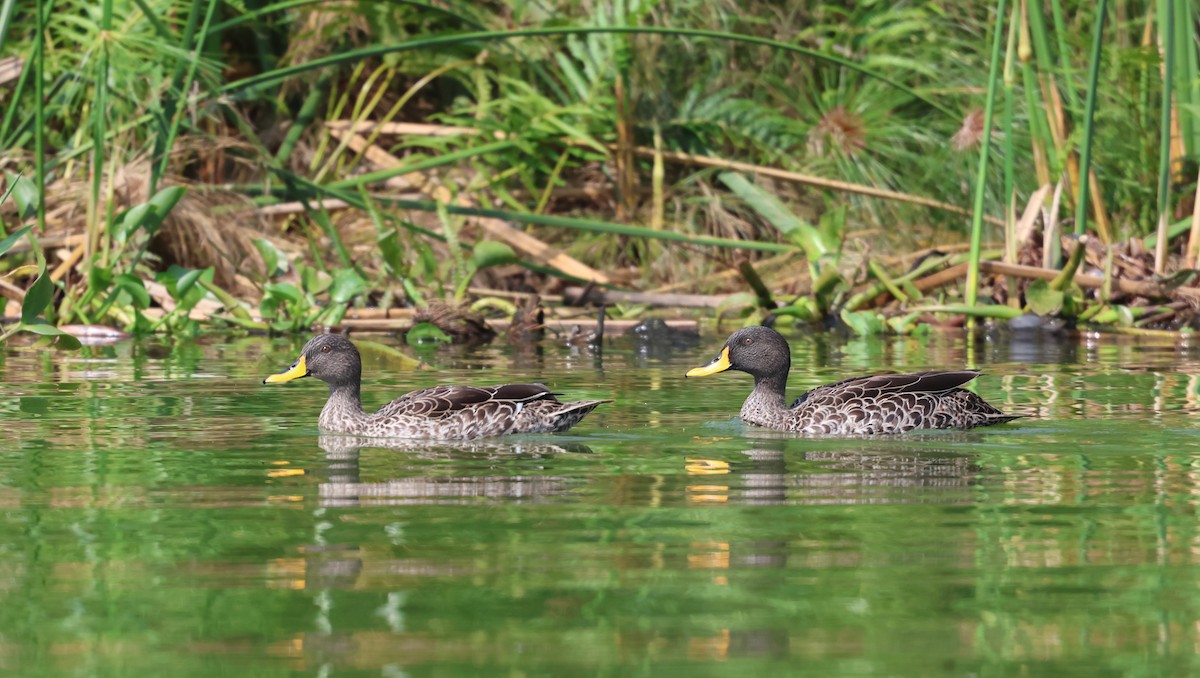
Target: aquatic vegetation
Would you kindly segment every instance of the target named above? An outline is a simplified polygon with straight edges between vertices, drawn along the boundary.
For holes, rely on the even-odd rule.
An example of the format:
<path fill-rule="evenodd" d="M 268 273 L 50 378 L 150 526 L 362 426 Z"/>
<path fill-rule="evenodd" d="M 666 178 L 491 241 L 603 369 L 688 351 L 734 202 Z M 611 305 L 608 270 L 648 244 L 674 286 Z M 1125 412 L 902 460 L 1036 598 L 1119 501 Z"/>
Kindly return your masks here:
<path fill-rule="evenodd" d="M 0 206 L 7 235 L 35 222 L 36 244 L 5 254 L 0 269 L 11 271 L 50 258 L 51 295 L 41 273 L 20 285 L 60 323 L 105 323 L 133 332 L 194 333 L 201 326 L 290 333 L 344 323 L 352 310 L 468 303 L 491 292 L 554 294 L 563 281 L 651 293 L 663 287 L 728 297 L 718 312 L 751 324 L 773 317 L 844 326 L 857 333 L 910 332 L 925 326 L 1026 311 L 1080 322 L 1188 328 L 1195 317 L 1176 305 L 1200 290 L 1164 277 L 1193 268 L 1200 245 L 1200 217 L 1192 217 L 1200 137 L 1196 6 L 1183 0 L 1129 5 L 1073 2 L 870 4 L 750 3 L 733 13 L 708 2 L 526 5 L 313 4 L 285 9 L 224 4 L 103 0 L 96 8 L 72 0 L 52 11 L 47 1 L 15 13 L 1 43 L 22 67 L 0 71 L 11 105 L 0 119 L 1 165 L 29 177 L 31 192 Z M 1155 262 L 1138 298 L 1125 303 L 1083 292 L 1069 275 L 1052 289 L 1020 281 L 1064 270 L 1063 214 L 1074 214 L 1066 228 L 1107 248 L 1150 236 Z M 1040 262 L 1017 261 L 1039 234 Z"/>

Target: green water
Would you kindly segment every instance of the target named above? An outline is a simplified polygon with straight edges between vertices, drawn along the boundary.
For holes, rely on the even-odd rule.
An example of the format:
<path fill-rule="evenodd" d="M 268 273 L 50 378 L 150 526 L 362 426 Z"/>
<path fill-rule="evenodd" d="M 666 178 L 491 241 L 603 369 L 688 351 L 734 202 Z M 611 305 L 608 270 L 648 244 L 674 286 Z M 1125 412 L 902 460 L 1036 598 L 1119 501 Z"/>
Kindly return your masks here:
<path fill-rule="evenodd" d="M 971 365 L 986 370 L 977 390 L 998 407 L 1034 416 L 992 429 L 873 440 L 806 440 L 746 429 L 735 418 L 750 378 L 734 373 L 684 381 L 683 371 L 710 360 L 724 338 L 709 338 L 695 347 L 648 352 L 620 341 L 598 352 L 548 343 L 537 349 L 502 346 L 425 354 L 437 372 L 406 372 L 368 355 L 364 399 L 371 405 L 431 383 L 541 379 L 571 398 L 615 397 L 568 434 L 520 437 L 470 445 L 410 445 L 389 449 L 318 436 L 315 425 L 326 389 L 312 379 L 270 388 L 260 378 L 290 364 L 301 342 L 211 337 L 177 346 L 128 342 L 73 355 L 9 346 L 0 360 L 0 670 L 11 675 L 746 675 L 1183 675 L 1200 669 L 1200 532 L 1197 528 L 1200 365 L 1198 350 L 1095 339 L 1034 344 L 988 339 L 969 349 L 961 338 L 840 340 L 795 337 L 792 391 L 855 373 Z"/>

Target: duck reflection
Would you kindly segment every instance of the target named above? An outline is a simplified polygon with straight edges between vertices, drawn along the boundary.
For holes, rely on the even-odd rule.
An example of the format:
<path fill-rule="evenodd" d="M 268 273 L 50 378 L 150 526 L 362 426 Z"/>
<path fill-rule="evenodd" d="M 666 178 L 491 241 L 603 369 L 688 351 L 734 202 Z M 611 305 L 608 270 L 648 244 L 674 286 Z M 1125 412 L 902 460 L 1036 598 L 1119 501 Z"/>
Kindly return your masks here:
<path fill-rule="evenodd" d="M 744 460 L 730 461 L 685 457 L 685 469 L 688 480 L 686 497 L 689 504 L 741 504 L 746 505 L 912 503 L 974 500 L 970 494 L 947 494 L 939 488 L 966 488 L 978 482 L 981 469 L 969 456 L 943 449 L 896 451 L 880 445 L 824 450 L 787 451 L 783 441 L 772 441 L 766 446 L 743 450 Z"/>
<path fill-rule="evenodd" d="M 462 475 L 458 476 L 424 475 L 374 482 L 361 482 L 360 458 L 363 448 L 405 452 L 423 460 L 508 461 L 518 460 L 525 462 L 567 454 L 591 454 L 592 449 L 582 443 L 511 439 L 456 442 L 441 442 L 332 435 L 321 435 L 317 443 L 327 453 L 328 479 L 318 487 L 321 506 L 344 507 L 348 506 L 463 503 L 483 497 L 499 499 L 536 500 L 564 493 L 569 485 L 564 477 L 523 474 Z"/>

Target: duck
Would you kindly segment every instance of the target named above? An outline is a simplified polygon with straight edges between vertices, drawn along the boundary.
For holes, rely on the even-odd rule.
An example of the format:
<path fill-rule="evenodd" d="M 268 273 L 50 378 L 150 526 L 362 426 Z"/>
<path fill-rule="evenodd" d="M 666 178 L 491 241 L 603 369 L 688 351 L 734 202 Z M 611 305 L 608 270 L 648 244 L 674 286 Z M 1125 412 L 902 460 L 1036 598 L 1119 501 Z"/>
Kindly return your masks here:
<path fill-rule="evenodd" d="M 612 400 L 589 400 L 562 402 L 543 383 L 521 383 L 490 386 L 441 385 L 410 392 L 382 406 L 374 413 L 364 412 L 361 402 L 361 357 L 355 345 L 342 334 L 321 334 L 308 341 L 293 364 L 287 370 L 263 378 L 263 384 L 283 383 L 306 377 L 314 377 L 329 385 L 329 397 L 318 418 L 320 432 L 380 438 L 406 438 L 446 440 L 463 440 L 512 434 L 562 432 L 577 424 L 596 407 Z"/>
<path fill-rule="evenodd" d="M 686 377 L 703 377 L 730 370 L 746 372 L 754 377 L 756 385 L 741 407 L 740 418 L 748 424 L 776 430 L 823 436 L 852 436 L 902 433 L 918 429 L 967 429 L 1012 421 L 1023 415 L 1005 414 L 962 386 L 982 374 L 974 369 L 860 376 L 817 387 L 803 394 L 788 406 L 785 397 L 786 384 L 791 365 L 790 347 L 782 335 L 766 326 L 752 326 L 733 332 L 712 362 L 688 371 Z"/>

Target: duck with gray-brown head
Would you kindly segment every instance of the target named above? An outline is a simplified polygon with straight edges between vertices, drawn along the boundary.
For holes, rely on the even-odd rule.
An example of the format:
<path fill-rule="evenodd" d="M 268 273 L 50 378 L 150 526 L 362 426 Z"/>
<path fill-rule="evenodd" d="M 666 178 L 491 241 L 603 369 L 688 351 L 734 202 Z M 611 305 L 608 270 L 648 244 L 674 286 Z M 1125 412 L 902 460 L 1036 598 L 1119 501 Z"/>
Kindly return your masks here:
<path fill-rule="evenodd" d="M 314 337 L 305 345 L 296 361 L 284 372 L 268 376 L 262 383 L 282 383 L 305 377 L 314 377 L 329 384 L 329 397 L 317 421 L 323 432 L 375 437 L 434 439 L 471 439 L 509 434 L 561 432 L 574 426 L 596 407 L 611 400 L 591 400 L 562 403 L 543 383 L 528 383 L 481 386 L 442 385 L 410 392 L 386 404 L 373 413 L 364 411 L 361 402 L 361 358 L 355 345 L 343 335 L 325 334 Z"/>
<path fill-rule="evenodd" d="M 747 423 L 772 429 L 816 435 L 867 435 L 901 433 L 917 429 L 966 429 L 1008 422 L 1023 415 L 1005 414 L 962 386 L 981 374 L 973 370 L 935 371 L 855 377 L 816 388 L 800 396 L 788 407 L 785 392 L 791 361 L 789 344 L 779 333 L 771 328 L 756 326 L 741 329 L 730 336 L 716 358 L 706 365 L 688 371 L 686 377 L 707 376 L 731 369 L 751 374 L 755 380 L 755 387 L 742 406 L 740 418 Z"/>

